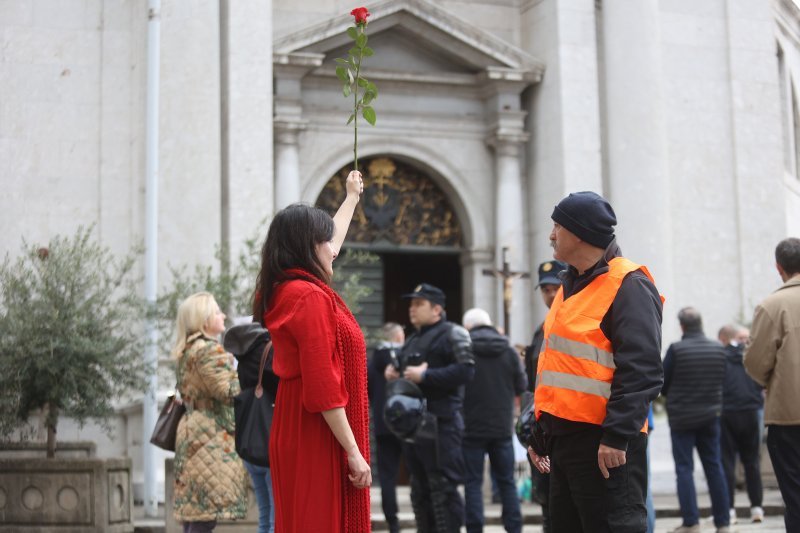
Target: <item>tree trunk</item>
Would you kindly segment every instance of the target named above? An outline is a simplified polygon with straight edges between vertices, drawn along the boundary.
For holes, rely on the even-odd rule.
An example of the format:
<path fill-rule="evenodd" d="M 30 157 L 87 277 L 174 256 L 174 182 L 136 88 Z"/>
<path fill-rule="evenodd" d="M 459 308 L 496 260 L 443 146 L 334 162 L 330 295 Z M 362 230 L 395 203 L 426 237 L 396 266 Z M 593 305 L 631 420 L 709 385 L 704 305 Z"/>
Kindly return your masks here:
<path fill-rule="evenodd" d="M 47 414 L 45 423 L 47 428 L 47 458 L 54 458 L 56 449 L 56 429 L 58 414 L 58 408 L 52 404 L 49 403 L 47 407 Z"/>

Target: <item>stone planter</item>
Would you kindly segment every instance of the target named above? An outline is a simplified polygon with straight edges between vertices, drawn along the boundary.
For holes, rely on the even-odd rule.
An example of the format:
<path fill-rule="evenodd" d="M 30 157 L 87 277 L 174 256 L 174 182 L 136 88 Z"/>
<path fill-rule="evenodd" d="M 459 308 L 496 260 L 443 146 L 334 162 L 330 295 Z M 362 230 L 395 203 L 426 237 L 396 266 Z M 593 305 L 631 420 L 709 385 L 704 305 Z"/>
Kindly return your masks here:
<path fill-rule="evenodd" d="M 124 533 L 133 532 L 134 526 L 132 521 L 131 462 L 129 458 L 100 459 L 96 458 L 51 459 L 34 458 L 0 458 L 0 532 L 31 533 Z"/>

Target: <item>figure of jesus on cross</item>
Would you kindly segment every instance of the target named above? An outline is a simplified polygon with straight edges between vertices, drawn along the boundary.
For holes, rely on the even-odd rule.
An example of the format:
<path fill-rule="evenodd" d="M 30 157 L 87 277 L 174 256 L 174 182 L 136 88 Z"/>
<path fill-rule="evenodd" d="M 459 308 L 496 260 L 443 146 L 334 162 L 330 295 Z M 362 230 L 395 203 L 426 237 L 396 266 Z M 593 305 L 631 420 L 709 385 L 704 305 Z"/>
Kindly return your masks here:
<path fill-rule="evenodd" d="M 502 270 L 492 269 L 483 269 L 482 273 L 488 276 L 492 276 L 503 280 L 503 308 L 504 330 L 506 336 L 510 338 L 511 333 L 510 312 L 512 300 L 512 285 L 514 280 L 519 279 L 526 279 L 530 278 L 530 274 L 526 272 L 518 272 L 510 270 L 510 265 L 507 258 L 508 247 L 502 247 Z"/>

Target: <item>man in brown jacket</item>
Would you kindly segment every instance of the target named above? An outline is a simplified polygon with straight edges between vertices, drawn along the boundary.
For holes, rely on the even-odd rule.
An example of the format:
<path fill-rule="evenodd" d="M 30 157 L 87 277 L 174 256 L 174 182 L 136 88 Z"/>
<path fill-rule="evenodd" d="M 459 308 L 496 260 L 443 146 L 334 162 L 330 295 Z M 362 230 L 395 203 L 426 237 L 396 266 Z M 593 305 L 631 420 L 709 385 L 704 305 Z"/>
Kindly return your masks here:
<path fill-rule="evenodd" d="M 800 436 L 800 238 L 786 238 L 777 245 L 775 254 L 778 271 L 784 283 L 778 290 L 766 298 L 755 310 L 751 333 L 751 340 L 744 355 L 744 367 L 755 381 L 766 388 L 766 398 L 764 422 L 768 429 L 767 446 L 785 506 L 785 523 L 787 532 L 800 532 Z"/>

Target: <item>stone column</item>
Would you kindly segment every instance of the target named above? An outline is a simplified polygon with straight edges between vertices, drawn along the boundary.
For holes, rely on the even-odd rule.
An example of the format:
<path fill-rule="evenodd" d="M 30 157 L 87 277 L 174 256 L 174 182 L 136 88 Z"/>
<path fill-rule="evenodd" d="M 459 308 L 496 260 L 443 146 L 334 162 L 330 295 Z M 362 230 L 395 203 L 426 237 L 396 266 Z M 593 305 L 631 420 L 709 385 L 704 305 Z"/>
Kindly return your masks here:
<path fill-rule="evenodd" d="M 279 121 L 275 120 L 275 210 L 277 211 L 295 202 L 299 201 L 301 197 L 300 188 L 300 179 L 298 149 L 298 134 L 305 129 L 305 123 L 300 121 L 294 122 Z"/>
<path fill-rule="evenodd" d="M 313 53 L 274 53 L 273 58 L 273 66 L 275 77 L 274 137 L 275 141 L 275 211 L 279 210 L 288 205 L 301 199 L 301 180 L 299 168 L 298 137 L 308 123 L 303 117 L 302 79 L 308 72 L 321 65 L 325 55 Z"/>
<path fill-rule="evenodd" d="M 625 256 L 636 262 L 647 265 L 655 278 L 660 292 L 668 296 L 672 287 L 672 268 L 670 259 L 672 251 L 669 171 L 664 114 L 658 1 L 654 0 L 602 0 L 602 51 L 605 117 L 606 194 L 615 209 L 619 222 L 617 230 L 618 240 Z"/>
<path fill-rule="evenodd" d="M 481 247 L 475 247 L 461 252 L 459 261 L 462 268 L 463 278 L 462 284 L 463 296 L 463 311 L 473 307 L 479 307 L 493 313 L 495 305 L 498 283 L 495 279 L 482 274 L 482 270 L 496 268 L 492 261 L 494 255 L 493 250 Z M 453 322 L 460 322 L 461 317 L 449 317 Z"/>
<path fill-rule="evenodd" d="M 251 238 L 264 239 L 265 229 L 258 225 L 273 213 L 273 96 L 271 0 L 238 0 L 220 3 L 224 27 L 223 49 L 226 53 L 222 58 L 223 88 L 222 122 L 223 156 L 223 238 L 229 247 L 230 257 L 234 265 L 246 240 Z M 250 310 L 238 309 L 233 311 L 248 314 Z"/>
<path fill-rule="evenodd" d="M 495 233 L 493 269 L 502 269 L 503 248 L 508 247 L 507 258 L 512 271 L 527 272 L 530 261 L 527 250 L 527 240 L 528 236 L 524 206 L 526 195 L 521 168 L 521 147 L 530 137 L 524 130 L 524 121 L 527 113 L 521 109 L 521 92 L 539 78 L 533 71 L 490 67 L 484 74 L 489 137 L 485 141 L 495 152 Z M 524 343 L 532 330 L 529 320 L 530 284 L 527 280 L 515 279 L 512 286 L 512 306 L 510 310 L 511 341 L 515 343 Z M 489 311 L 496 325 L 503 326 L 503 279 L 495 279 L 496 295 L 494 305 Z"/>
<path fill-rule="evenodd" d="M 495 151 L 495 177 L 496 175 L 494 269 L 501 269 L 503 257 L 502 249 L 508 247 L 507 260 L 512 271 L 526 272 L 529 261 L 527 252 L 524 209 L 524 191 L 521 173 L 520 154 L 520 146 L 527 140 L 527 136 L 520 130 L 516 132 L 501 133 L 492 137 L 488 141 Z M 528 305 L 529 281 L 521 279 L 514 279 L 512 287 L 512 305 L 510 311 L 511 338 L 513 342 L 524 343 L 530 329 Z M 503 326 L 503 300 L 502 279 L 497 279 L 497 304 L 492 314 L 496 325 Z"/>

